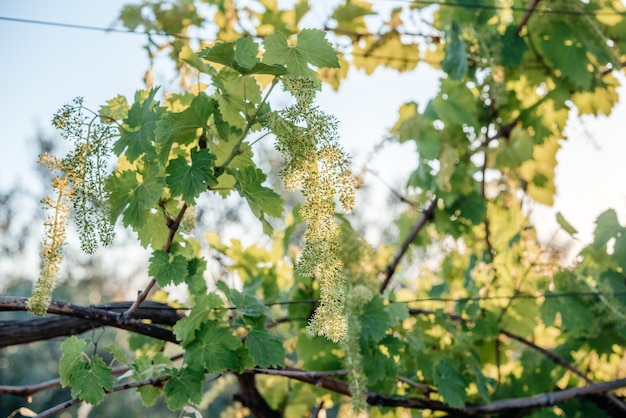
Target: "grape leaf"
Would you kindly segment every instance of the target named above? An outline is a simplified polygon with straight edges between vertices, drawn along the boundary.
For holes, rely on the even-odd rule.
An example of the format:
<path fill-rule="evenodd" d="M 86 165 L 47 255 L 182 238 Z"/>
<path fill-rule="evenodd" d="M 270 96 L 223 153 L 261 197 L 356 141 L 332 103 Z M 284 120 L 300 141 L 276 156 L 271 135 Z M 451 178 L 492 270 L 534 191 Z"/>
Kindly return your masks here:
<path fill-rule="evenodd" d="M 248 333 L 245 343 L 249 350 L 251 356 L 257 365 L 259 367 L 264 368 L 284 365 L 285 351 L 281 339 L 264 329 L 254 329 Z"/>
<path fill-rule="evenodd" d="M 212 154 L 206 149 L 191 149 L 191 166 L 183 156 L 170 161 L 166 169 L 166 182 L 171 192 L 174 196 L 181 195 L 186 203 L 193 205 L 196 198 L 209 187 L 217 185 L 217 180 L 214 176 L 213 169 L 216 156 Z"/>
<path fill-rule="evenodd" d="M 118 156 L 124 153 L 129 162 L 134 162 L 140 155 L 145 154 L 145 159 L 149 161 L 155 157 L 156 153 L 153 142 L 155 127 L 164 110 L 159 104 L 153 101 L 158 89 L 151 89 L 146 99 L 141 102 L 141 92 L 138 92 L 135 97 L 135 101 L 128 112 L 128 116 L 124 121 L 124 128 L 120 137 L 114 144 L 113 149 Z"/>
<path fill-rule="evenodd" d="M 219 110 L 224 121 L 231 125 L 242 129 L 246 123 L 246 119 L 260 102 L 261 98 L 261 91 L 259 86 L 255 79 L 249 76 L 244 76 L 229 68 L 223 68 L 216 76 L 212 77 L 214 84 L 218 89 L 217 98 L 219 106 Z"/>
<path fill-rule="evenodd" d="M 86 402 L 92 405 L 97 405 L 103 400 L 107 392 L 113 391 L 113 379 L 112 370 L 107 366 L 102 358 L 98 356 L 92 356 L 89 362 L 80 362 L 75 365 L 70 376 L 71 386 L 72 386 L 71 393 L 72 397 L 77 397 Z"/>
<path fill-rule="evenodd" d="M 137 387 L 137 391 L 140 395 L 143 406 L 150 406 L 154 405 L 161 394 L 161 389 L 151 385 L 147 385 L 143 386 Z"/>
<path fill-rule="evenodd" d="M 265 214 L 277 218 L 282 217 L 284 199 L 271 189 L 262 185 L 266 179 L 266 175 L 259 169 L 252 166 L 248 166 L 241 169 L 233 169 L 228 171 L 236 180 L 235 187 L 239 194 L 246 199 L 250 208 L 254 214 L 263 224 L 264 232 L 269 235 L 273 230 L 265 218 Z"/>
<path fill-rule="evenodd" d="M 626 230 L 620 227 L 620 231 L 617 232 L 617 236 L 614 245 L 612 257 L 616 260 L 618 264 L 622 269 L 622 271 L 626 271 Z"/>
<path fill-rule="evenodd" d="M 181 112 L 177 113 L 165 113 L 156 125 L 156 129 L 154 133 L 160 160 L 164 165 L 168 158 L 171 148 L 174 143 L 181 145 L 190 144 L 200 136 L 199 131 L 205 127 L 210 116 L 216 112 L 217 108 L 217 102 L 213 99 L 209 98 L 206 94 L 201 93 L 194 97 L 188 108 Z"/>
<path fill-rule="evenodd" d="M 112 353 L 115 360 L 123 364 L 128 364 L 129 362 L 125 352 L 119 347 L 113 343 L 112 343 L 104 347 L 107 349 Z"/>
<path fill-rule="evenodd" d="M 556 219 L 558 223 L 565 231 L 571 235 L 573 235 L 577 233 L 578 232 L 564 217 L 559 211 L 556 215 Z"/>
<path fill-rule="evenodd" d="M 502 65 L 508 68 L 518 68 L 522 63 L 524 53 L 529 49 L 522 37 L 518 33 L 517 25 L 511 23 L 507 28 L 502 38 L 502 49 L 507 52 L 502 55 Z"/>
<path fill-rule="evenodd" d="M 454 368 L 452 361 L 449 357 L 442 357 L 436 364 L 434 368 L 434 374 L 433 378 L 436 385 L 446 404 L 458 408 L 463 408 L 465 404 L 466 391 L 465 393 L 466 382 L 462 375 Z"/>
<path fill-rule="evenodd" d="M 146 163 L 139 179 L 136 172 L 131 170 L 119 171 L 107 179 L 106 189 L 110 192 L 109 202 L 111 206 L 111 215 L 113 219 L 117 219 L 123 212 L 123 222 L 124 226 L 131 226 L 137 230 L 144 226 L 147 222 L 150 209 L 155 205 L 162 193 L 165 183 L 157 165 L 152 163 Z"/>
<path fill-rule="evenodd" d="M 363 312 L 360 318 L 361 319 L 362 335 L 366 338 L 371 339 L 374 341 L 380 341 L 386 334 L 386 332 L 390 325 L 391 319 L 389 313 L 385 310 L 385 306 L 382 299 L 379 295 L 375 295 L 363 308 Z"/>
<path fill-rule="evenodd" d="M 209 372 L 221 372 L 228 369 L 238 369 L 238 355 L 236 350 L 241 346 L 241 340 L 234 336 L 229 328 L 219 326 L 219 321 L 211 320 L 203 323 L 201 327 L 196 333 L 196 339 L 188 345 L 185 355 L 185 360 L 188 365 L 196 370 L 200 370 L 205 369 Z"/>
<path fill-rule="evenodd" d="M 477 128 L 479 126 L 477 104 L 476 99 L 473 94 L 463 82 L 458 82 L 447 79 L 441 79 L 441 93 L 431 101 L 432 105 L 432 109 L 436 111 L 437 117 L 442 120 L 447 127 L 467 125 Z"/>
<path fill-rule="evenodd" d="M 477 192 L 473 192 L 468 195 L 460 196 L 450 207 L 445 209 L 452 215 L 456 213 L 458 209 L 460 216 L 470 221 L 474 225 L 480 224 L 486 216 L 487 212 L 487 204 L 485 198 L 483 198 L 481 194 Z"/>
<path fill-rule="evenodd" d="M 189 368 L 184 368 L 172 374 L 172 376 L 165 385 L 164 390 L 167 405 L 172 411 L 181 409 L 190 402 L 197 404 L 202 401 L 202 386 L 204 382 L 204 374 L 199 371 L 193 370 Z"/>
<path fill-rule="evenodd" d="M 549 30 L 544 33 L 539 39 L 539 45 L 547 59 L 551 60 L 555 67 L 561 72 L 564 77 L 574 84 L 576 88 L 588 89 L 594 76 L 588 69 L 587 64 L 589 61 L 587 57 L 588 50 L 574 35 L 577 31 L 572 29 L 569 25 L 563 22 L 555 21 L 550 25 Z M 571 65 L 574 61 L 578 65 Z"/>
<path fill-rule="evenodd" d="M 216 70 L 212 67 L 204 62 L 189 46 L 185 45 L 179 52 L 179 59 L 192 67 L 203 73 L 208 74 L 213 74 Z"/>
<path fill-rule="evenodd" d="M 127 102 L 126 97 L 119 95 L 114 98 L 110 99 L 106 101 L 107 105 L 101 106 L 99 112 L 100 115 L 108 116 L 112 118 L 117 121 L 122 120 L 128 117 L 128 113 L 131 107 Z"/>
<path fill-rule="evenodd" d="M 265 52 L 263 58 L 263 62 L 270 64 L 278 64 L 285 65 L 291 75 L 300 76 L 304 76 L 317 79 L 317 74 L 308 66 L 311 64 L 319 68 L 339 68 L 339 63 L 335 52 L 332 46 L 325 38 L 325 34 L 322 30 L 307 29 L 303 29 L 298 36 L 296 46 L 289 46 L 287 40 L 284 35 L 280 32 L 275 33 L 267 37 L 264 42 Z"/>
<path fill-rule="evenodd" d="M 139 228 L 135 228 L 138 235 L 138 238 L 141 244 L 144 248 L 148 248 L 149 245 L 154 249 L 163 248 L 166 244 L 168 238 L 169 230 L 167 226 L 167 222 L 165 221 L 162 213 L 153 213 L 149 212 L 147 216 L 145 224 Z"/>
<path fill-rule="evenodd" d="M 212 47 L 203 49 L 198 55 L 206 60 L 227 66 L 244 75 L 255 74 L 262 74 L 279 76 L 288 73 L 284 66 L 275 64 L 271 65 L 260 62 L 257 56 L 258 50 L 258 45 L 250 37 L 237 39 L 236 43 L 220 43 Z"/>
<path fill-rule="evenodd" d="M 257 322 L 254 318 L 262 317 L 263 321 L 271 316 L 269 308 L 258 300 L 255 296 L 247 293 L 238 291 L 237 289 L 230 288 L 222 281 L 218 281 L 217 286 L 227 297 L 233 307 L 237 308 L 237 313 L 239 316 L 248 317 L 253 322 Z"/>
<path fill-rule="evenodd" d="M 618 221 L 616 212 L 612 209 L 610 209 L 599 215 L 596 221 L 595 237 L 592 246 L 596 251 L 600 249 L 621 229 L 622 229 Z"/>
<path fill-rule="evenodd" d="M 68 338 L 62 343 L 60 347 L 63 353 L 59 362 L 60 383 L 64 387 L 70 385 L 70 377 L 73 369 L 82 359 L 82 353 L 87 344 L 87 341 L 73 336 Z"/>
<path fill-rule="evenodd" d="M 189 316 L 181 319 L 174 325 L 173 330 L 178 340 L 182 342 L 183 346 L 188 345 L 195 337 L 195 331 L 199 329 L 203 323 L 209 319 L 212 310 L 223 307 L 223 300 L 215 293 L 208 294 L 200 294 L 195 296 L 195 304 L 191 310 Z"/>
<path fill-rule="evenodd" d="M 155 250 L 150 258 L 148 271 L 150 275 L 154 277 L 157 282 L 160 286 L 165 286 L 171 284 L 181 284 L 186 278 L 188 273 L 187 266 L 187 260 L 181 255 L 174 255 L 163 250 Z"/>
<path fill-rule="evenodd" d="M 207 264 L 205 259 L 196 257 L 194 257 L 189 260 L 187 265 L 188 273 L 185 281 L 188 285 L 191 292 L 195 295 L 202 295 L 206 294 L 207 290 L 207 286 L 206 282 L 204 278 L 204 273 L 207 268 Z"/>
<path fill-rule="evenodd" d="M 442 68 L 449 76 L 451 80 L 459 80 L 463 78 L 468 69 L 465 40 L 463 36 L 462 29 L 457 22 L 453 22 L 450 28 L 446 33 L 446 39 L 445 58 L 441 64 Z"/>
<path fill-rule="evenodd" d="M 258 53 L 259 45 L 250 37 L 244 37 L 236 40 L 235 44 L 236 48 L 235 47 L 234 57 L 238 65 L 246 69 L 252 69 L 256 64 L 260 62 L 258 57 Z"/>
<path fill-rule="evenodd" d="M 364 4 L 347 3 L 345 4 L 339 4 L 332 14 L 332 18 L 337 21 L 336 31 L 344 31 L 347 33 L 363 34 L 367 32 L 367 26 L 364 18 L 365 16 L 375 14 L 371 9 L 371 4 L 364 3 Z"/>

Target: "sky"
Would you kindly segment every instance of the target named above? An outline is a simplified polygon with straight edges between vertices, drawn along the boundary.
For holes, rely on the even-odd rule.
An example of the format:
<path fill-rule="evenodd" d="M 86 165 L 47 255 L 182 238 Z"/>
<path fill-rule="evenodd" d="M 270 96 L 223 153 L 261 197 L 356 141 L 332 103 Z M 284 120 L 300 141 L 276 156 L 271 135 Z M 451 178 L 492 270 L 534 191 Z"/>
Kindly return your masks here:
<path fill-rule="evenodd" d="M 0 20 L 0 85 L 2 93 L 0 106 L 0 189 L 17 183 L 26 189 L 36 184 L 33 169 L 37 158 L 34 139 L 38 132 L 53 134 L 50 121 L 54 111 L 77 96 L 84 97 L 86 106 L 96 109 L 108 99 L 120 94 L 130 97 L 143 86 L 143 74 L 149 64 L 142 46 L 146 39 L 140 35 L 97 32 L 21 23 Z M 624 126 L 626 107 L 623 102 L 617 106 L 610 117 L 571 119 L 568 128 L 568 136 L 557 156 L 559 164 L 556 176 L 558 191 L 554 208 L 535 206 L 532 217 L 544 225 L 542 239 L 549 240 L 556 234 L 557 239 L 564 240 L 567 234 L 558 231 L 554 213 L 560 211 L 578 231 L 578 247 L 591 239 L 596 217 L 608 208 L 616 209 L 623 224 L 626 219 L 626 138 Z M 391 71 L 377 71 L 372 77 L 353 71 L 337 95 L 328 88 L 319 96 L 320 107 L 339 118 L 341 138 L 347 150 L 353 153 L 356 171 L 395 122 L 398 106 L 407 101 L 416 101 L 423 106 L 437 89 L 437 73 L 421 64 L 417 70 L 409 74 L 401 74 Z M 0 16 L 106 27 L 111 26 L 125 1 L 45 0 L 6 1 L 0 1 Z M 403 177 L 415 166 L 416 156 L 411 144 L 395 144 L 378 153 L 371 166 L 386 183 L 401 191 Z M 388 203 L 382 200 L 373 204 L 366 216 L 373 223 Z M 373 191 L 382 191 L 386 186 L 377 178 L 369 176 Z M 620 88 L 622 100 L 626 97 L 626 89 Z M 620 80 L 626 85 L 623 75 Z"/>

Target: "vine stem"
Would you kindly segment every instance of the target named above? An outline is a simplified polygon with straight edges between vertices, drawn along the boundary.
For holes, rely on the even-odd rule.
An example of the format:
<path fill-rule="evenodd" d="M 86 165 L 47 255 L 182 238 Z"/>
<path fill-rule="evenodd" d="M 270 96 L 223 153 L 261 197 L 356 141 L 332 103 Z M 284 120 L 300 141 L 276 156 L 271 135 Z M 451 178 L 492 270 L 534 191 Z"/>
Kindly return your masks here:
<path fill-rule="evenodd" d="M 421 231 L 428 221 L 432 220 L 437 203 L 437 198 L 433 198 L 429 205 L 422 213 L 418 221 L 413 228 L 394 257 L 385 270 L 383 274 L 384 278 L 383 282 L 380 287 L 379 292 L 383 293 L 390 283 L 391 279 L 401 260 L 407 252 L 410 245 Z"/>
<path fill-rule="evenodd" d="M 254 114 L 249 118 L 244 129 L 240 138 L 233 148 L 231 152 L 221 165 L 215 169 L 215 177 L 219 177 L 224 171 L 224 170 L 233 159 L 238 155 L 239 155 L 241 146 L 248 134 L 253 125 L 258 121 L 258 116 L 269 97 L 269 96 L 276 85 L 278 84 L 279 78 L 275 77 L 272 81 L 270 87 L 266 93 Z"/>
<path fill-rule="evenodd" d="M 133 303 L 129 309 L 123 313 L 123 317 L 128 318 L 132 317 L 137 310 L 141 304 L 147 297 L 149 293 L 156 284 L 156 279 L 152 277 L 150 281 L 143 291 L 138 294 L 137 299 Z M 178 230 L 183 217 L 188 207 L 187 203 L 184 203 L 177 217 L 174 222 L 169 225 L 169 232 L 167 241 L 164 248 L 165 252 L 169 253 L 173 242 L 174 236 Z"/>
<path fill-rule="evenodd" d="M 528 21 L 531 16 L 535 11 L 538 4 L 540 0 L 533 0 L 532 2 L 526 11 L 519 24 L 517 28 L 517 34 L 519 35 L 522 30 L 526 25 Z"/>
<path fill-rule="evenodd" d="M 220 176 L 228 165 L 240 152 L 241 146 L 255 122 L 258 120 L 258 116 L 269 97 L 274 87 L 278 84 L 279 78 L 275 77 L 272 81 L 271 85 L 262 100 L 254 114 L 248 120 L 240 138 L 233 148 L 229 155 L 220 166 L 215 168 L 214 173 L 216 178 Z M 155 278 L 151 278 L 144 290 L 139 293 L 136 300 L 131 306 L 123 315 L 128 318 L 134 314 L 156 284 Z M 169 235 L 164 250 L 169 254 L 174 236 L 178 229 L 181 221 L 189 205 L 185 203 L 181 209 L 176 219 L 172 224 L 168 225 L 169 229 Z"/>

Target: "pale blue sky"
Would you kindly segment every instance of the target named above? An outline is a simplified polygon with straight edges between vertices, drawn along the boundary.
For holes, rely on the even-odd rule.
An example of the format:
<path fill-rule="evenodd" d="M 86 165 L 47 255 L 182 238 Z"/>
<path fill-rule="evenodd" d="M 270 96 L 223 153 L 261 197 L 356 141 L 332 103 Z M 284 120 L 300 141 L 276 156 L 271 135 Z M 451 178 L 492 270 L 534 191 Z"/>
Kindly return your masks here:
<path fill-rule="evenodd" d="M 87 105 L 96 109 L 107 99 L 122 94 L 132 97 L 133 92 L 143 86 L 142 77 L 148 64 L 145 52 L 141 47 L 146 39 L 140 35 L 106 33 L 0 21 L 0 83 L 2 94 L 0 104 L 0 188 L 18 181 L 27 187 L 32 181 L 32 167 L 37 159 L 32 140 L 39 129 L 52 133 L 49 122 L 56 109 L 76 96 L 83 96 Z M 535 212 L 549 227 L 542 237 L 548 239 L 555 230 L 554 213 L 558 209 L 581 233 L 581 240 L 588 241 L 595 217 L 608 207 L 615 208 L 624 217 L 626 205 L 626 136 L 625 131 L 626 105 L 616 107 L 611 118 L 586 119 L 586 128 L 593 138 L 593 142 L 586 137 L 578 120 L 570 124 L 570 137 L 557 156 L 560 164 L 557 173 L 558 193 L 555 209 L 547 210 L 540 208 Z M 357 170 L 374 145 L 379 142 L 393 122 L 401 103 L 412 100 L 424 103 L 437 89 L 436 73 L 421 65 L 419 71 L 402 75 L 389 71 L 379 71 L 373 77 L 351 72 L 350 81 L 344 83 L 338 95 L 326 90 L 320 97 L 320 105 L 340 119 L 342 139 L 354 156 Z M 111 25 L 125 1 L 31 0 L 14 1 L 0 0 L 0 16 L 4 16 L 106 27 Z M 373 166 L 391 184 L 400 185 L 400 176 L 407 173 L 415 163 L 414 149 L 408 144 L 392 146 L 375 159 Z M 374 222 L 387 205 L 381 203 L 368 217 Z M 376 188 L 383 188 L 378 180 L 369 178 Z M 626 92 L 623 87 L 620 91 L 623 101 Z"/>

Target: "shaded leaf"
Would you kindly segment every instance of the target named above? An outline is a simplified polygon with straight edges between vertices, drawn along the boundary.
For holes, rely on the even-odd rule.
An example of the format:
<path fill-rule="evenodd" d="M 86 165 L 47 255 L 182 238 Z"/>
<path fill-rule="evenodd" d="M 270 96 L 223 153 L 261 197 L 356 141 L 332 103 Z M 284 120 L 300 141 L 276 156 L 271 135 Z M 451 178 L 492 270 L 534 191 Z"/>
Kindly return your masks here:
<path fill-rule="evenodd" d="M 187 276 L 187 260 L 181 255 L 174 255 L 163 250 L 155 250 L 150 258 L 148 270 L 149 274 L 154 277 L 157 282 L 160 286 L 166 286 L 170 284 L 179 284 L 183 282 Z"/>
<path fill-rule="evenodd" d="M 254 329 L 248 333 L 245 343 L 249 350 L 250 355 L 257 365 L 262 368 L 273 367 L 278 367 L 284 364 L 285 351 L 281 339 L 264 329 Z"/>
<path fill-rule="evenodd" d="M 196 198 L 209 187 L 217 185 L 218 182 L 213 173 L 213 169 L 216 157 L 206 149 L 192 149 L 190 154 L 191 160 L 190 165 L 184 157 L 179 157 L 170 161 L 166 169 L 167 176 L 166 182 L 171 192 L 174 196 L 181 195 L 184 201 L 189 204 L 194 204 Z"/>

